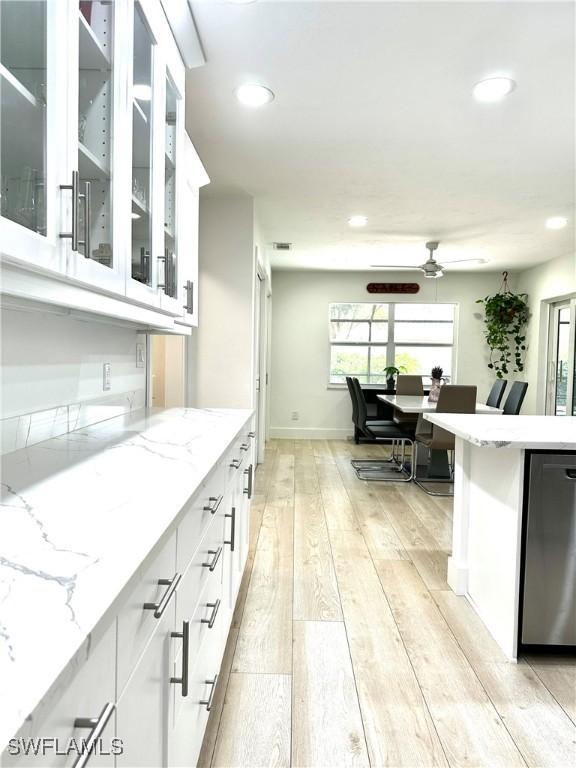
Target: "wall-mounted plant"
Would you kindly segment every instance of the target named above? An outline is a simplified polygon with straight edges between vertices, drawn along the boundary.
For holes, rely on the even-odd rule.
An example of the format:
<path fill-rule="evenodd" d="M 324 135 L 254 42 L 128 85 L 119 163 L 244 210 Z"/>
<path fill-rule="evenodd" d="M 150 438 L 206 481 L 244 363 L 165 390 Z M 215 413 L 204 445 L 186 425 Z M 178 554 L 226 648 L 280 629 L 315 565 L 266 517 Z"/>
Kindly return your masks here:
<path fill-rule="evenodd" d="M 529 308 L 527 302 L 527 293 L 516 294 L 509 290 L 507 282 L 508 273 L 504 271 L 502 284 L 498 293 L 476 301 L 484 305 L 485 317 L 485 337 L 490 349 L 490 360 L 488 367 L 496 372 L 497 377 L 501 378 L 512 371 L 519 372 L 524 368 L 524 353 L 526 349 L 524 329 L 529 319 Z"/>

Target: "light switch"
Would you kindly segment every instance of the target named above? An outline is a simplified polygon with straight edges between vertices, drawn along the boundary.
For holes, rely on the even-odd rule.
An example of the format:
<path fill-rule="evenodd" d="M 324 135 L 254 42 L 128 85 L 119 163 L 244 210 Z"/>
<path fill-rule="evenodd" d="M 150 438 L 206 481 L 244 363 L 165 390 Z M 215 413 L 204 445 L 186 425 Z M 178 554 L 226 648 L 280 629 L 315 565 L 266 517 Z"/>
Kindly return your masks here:
<path fill-rule="evenodd" d="M 110 363 L 103 363 L 103 391 L 107 391 L 111 389 L 111 367 Z"/>

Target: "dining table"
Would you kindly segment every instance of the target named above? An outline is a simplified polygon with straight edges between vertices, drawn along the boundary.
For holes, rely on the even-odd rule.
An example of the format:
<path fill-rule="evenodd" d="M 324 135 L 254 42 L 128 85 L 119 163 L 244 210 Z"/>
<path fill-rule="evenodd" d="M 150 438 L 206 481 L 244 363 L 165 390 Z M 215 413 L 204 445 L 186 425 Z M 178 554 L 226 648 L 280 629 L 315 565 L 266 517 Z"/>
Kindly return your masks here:
<path fill-rule="evenodd" d="M 377 395 L 377 399 L 383 403 L 406 415 L 416 415 L 420 418 L 422 414 L 436 412 L 437 403 L 429 400 L 427 396 L 411 395 L 398 395 L 381 393 Z M 432 449 L 430 453 L 430 458 L 427 463 L 424 450 L 418 453 L 422 461 L 416 468 L 415 474 L 417 478 L 432 481 L 436 479 L 444 481 L 451 476 L 447 450 Z M 503 413 L 501 409 L 489 406 L 484 403 L 477 402 L 475 414 L 496 415 Z"/>

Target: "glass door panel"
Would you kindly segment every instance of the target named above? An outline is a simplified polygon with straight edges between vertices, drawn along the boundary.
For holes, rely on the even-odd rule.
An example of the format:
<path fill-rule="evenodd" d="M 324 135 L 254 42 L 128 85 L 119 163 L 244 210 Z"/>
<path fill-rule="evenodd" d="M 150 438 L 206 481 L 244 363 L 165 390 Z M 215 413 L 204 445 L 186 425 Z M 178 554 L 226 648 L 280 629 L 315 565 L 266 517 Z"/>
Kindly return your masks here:
<path fill-rule="evenodd" d="M 559 309 L 556 318 L 557 327 L 556 340 L 556 378 L 554 398 L 554 415 L 566 415 L 567 403 L 568 370 L 570 354 L 569 340 L 570 332 L 570 306 Z"/>
<path fill-rule="evenodd" d="M 112 219 L 112 179 L 113 93 L 113 66 L 114 4 L 108 0 L 80 0 L 78 16 L 79 34 L 79 92 L 78 115 L 78 162 L 81 202 L 79 213 L 79 251 L 85 256 L 107 267 L 113 267 Z"/>
<path fill-rule="evenodd" d="M 131 270 L 132 278 L 149 286 L 152 281 L 151 257 L 152 251 L 152 168 L 153 146 L 152 141 L 153 91 L 152 87 L 153 67 L 153 39 L 143 17 L 140 7 L 136 5 L 134 15 L 133 93 L 132 194 L 132 261 Z"/>
<path fill-rule="evenodd" d="M 550 324 L 548 348 L 548 366 L 549 376 L 547 386 L 547 393 L 546 414 L 559 416 L 568 415 L 576 415 L 576 371 L 575 367 L 576 347 L 576 298 L 571 301 L 565 301 L 551 306 L 550 315 Z"/>
<path fill-rule="evenodd" d="M 45 192 L 46 188 L 47 142 L 46 138 L 47 84 L 47 0 L 31 0 L 24 2 L 17 0 L 1 0 L 0 5 L 0 128 L 1 144 L 0 157 L 1 215 L 32 231 L 45 235 L 47 226 Z"/>
<path fill-rule="evenodd" d="M 176 297 L 177 293 L 176 232 L 176 175 L 177 127 L 178 95 L 171 81 L 167 77 L 166 86 L 165 113 L 165 137 L 164 152 L 165 174 L 164 217 L 164 269 L 163 290 L 167 296 Z"/>

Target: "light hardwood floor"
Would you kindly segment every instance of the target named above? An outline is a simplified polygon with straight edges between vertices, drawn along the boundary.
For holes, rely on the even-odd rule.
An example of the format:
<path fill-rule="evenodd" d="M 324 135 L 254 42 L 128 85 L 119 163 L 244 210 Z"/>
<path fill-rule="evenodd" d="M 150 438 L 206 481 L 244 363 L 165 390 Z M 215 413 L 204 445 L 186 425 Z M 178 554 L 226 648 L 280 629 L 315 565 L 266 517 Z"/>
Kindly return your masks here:
<path fill-rule="evenodd" d="M 299 766 L 303 768 L 336 768 L 340 766 L 455 766 L 498 768 L 517 766 L 576 768 L 576 659 L 527 658 L 510 665 L 465 599 L 456 596 L 446 584 L 446 568 L 451 536 L 451 500 L 429 497 L 413 485 L 359 481 L 350 465 L 350 458 L 385 456 L 384 448 L 341 441 L 276 440 L 267 445 L 265 463 L 258 468 L 252 511 L 251 548 L 199 764 L 230 767 Z"/>

